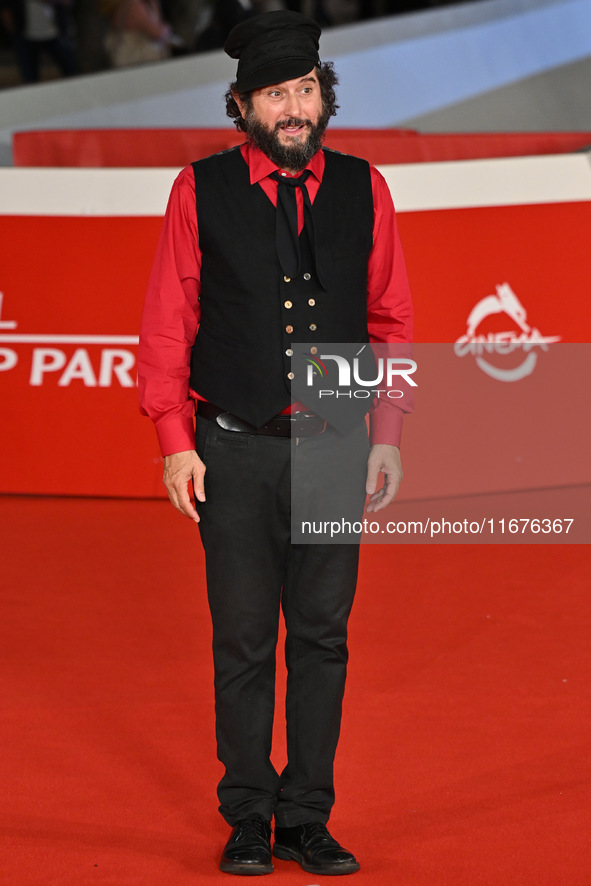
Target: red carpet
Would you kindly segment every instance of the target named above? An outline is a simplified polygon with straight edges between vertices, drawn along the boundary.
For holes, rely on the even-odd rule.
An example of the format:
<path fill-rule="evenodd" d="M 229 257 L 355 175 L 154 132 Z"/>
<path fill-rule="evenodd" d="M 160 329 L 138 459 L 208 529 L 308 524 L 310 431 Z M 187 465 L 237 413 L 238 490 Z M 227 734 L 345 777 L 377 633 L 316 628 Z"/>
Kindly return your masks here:
<path fill-rule="evenodd" d="M 371 546 L 365 547 L 358 596 L 351 624 L 351 667 L 337 771 L 338 802 L 331 823 L 336 836 L 357 853 L 363 869 L 347 883 L 416 886 L 587 886 L 591 881 L 591 700 L 591 600 L 587 546 Z M 0 880 L 8 886 L 153 886 L 239 882 L 217 871 L 217 857 L 228 832 L 216 809 L 215 785 L 221 771 L 215 759 L 210 641 L 200 548 L 194 527 L 163 502 L 40 499 L 0 497 L 2 532 L 2 618 L 0 624 L 3 681 L 0 762 L 2 781 Z M 277 861 L 275 874 L 263 882 L 305 886 L 327 879 L 304 874 L 294 863 Z M 278 739 L 277 758 L 281 765 L 283 743 Z"/>

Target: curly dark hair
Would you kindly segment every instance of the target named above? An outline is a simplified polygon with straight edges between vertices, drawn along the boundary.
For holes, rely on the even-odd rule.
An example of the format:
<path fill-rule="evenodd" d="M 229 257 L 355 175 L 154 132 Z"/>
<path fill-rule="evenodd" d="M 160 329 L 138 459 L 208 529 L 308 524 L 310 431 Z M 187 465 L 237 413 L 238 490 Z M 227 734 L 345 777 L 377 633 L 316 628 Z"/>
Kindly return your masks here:
<path fill-rule="evenodd" d="M 316 72 L 321 90 L 323 108 L 328 117 L 335 116 L 339 107 L 336 101 L 335 87 L 338 83 L 338 77 L 335 71 L 333 62 L 320 62 L 316 68 Z M 230 86 L 225 95 L 226 105 L 226 115 L 234 120 L 237 130 L 246 132 L 246 125 L 235 100 L 233 93 L 237 93 L 240 100 L 246 104 L 247 108 L 250 104 L 252 91 L 238 94 L 235 80 Z"/>

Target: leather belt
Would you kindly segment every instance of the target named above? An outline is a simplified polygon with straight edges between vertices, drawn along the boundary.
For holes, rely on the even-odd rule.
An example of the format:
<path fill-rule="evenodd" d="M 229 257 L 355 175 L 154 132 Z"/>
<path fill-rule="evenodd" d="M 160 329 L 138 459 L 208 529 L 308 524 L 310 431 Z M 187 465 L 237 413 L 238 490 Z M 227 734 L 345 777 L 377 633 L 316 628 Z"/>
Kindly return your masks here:
<path fill-rule="evenodd" d="M 276 415 L 262 426 L 257 427 L 230 413 L 223 410 L 209 402 L 198 400 L 197 405 L 197 414 L 207 420 L 214 421 L 225 430 L 241 433 L 255 434 L 272 436 L 297 437 L 316 436 L 322 434 L 326 429 L 327 424 L 325 420 L 313 413 L 303 412 Z"/>

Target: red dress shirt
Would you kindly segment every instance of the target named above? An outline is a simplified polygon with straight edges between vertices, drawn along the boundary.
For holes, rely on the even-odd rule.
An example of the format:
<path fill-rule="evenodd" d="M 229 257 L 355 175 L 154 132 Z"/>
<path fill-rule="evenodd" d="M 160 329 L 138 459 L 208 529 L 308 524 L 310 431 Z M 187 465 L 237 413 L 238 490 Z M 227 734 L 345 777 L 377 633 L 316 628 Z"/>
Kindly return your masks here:
<path fill-rule="evenodd" d="M 191 350 L 198 330 L 201 257 L 199 244 L 193 167 L 187 166 L 178 176 L 171 191 L 148 288 L 142 321 L 138 357 L 138 377 L 141 412 L 154 420 L 162 455 L 194 449 L 194 399 L 199 399 L 199 392 L 189 388 Z M 370 167 L 374 209 L 373 244 L 368 266 L 367 312 L 370 341 L 380 343 L 412 341 L 412 304 L 392 199 L 386 181 L 375 168 Z M 404 411 L 394 401 L 380 397 L 370 414 L 370 442 L 399 445 Z M 239 148 L 249 168 L 251 185 L 261 186 L 273 204 L 277 204 L 277 182 L 268 176 L 278 169 L 267 156 L 249 142 Z M 312 204 L 322 183 L 325 161 L 323 152 L 319 150 L 306 167 L 311 172 L 306 185 Z M 303 199 L 301 191 L 297 189 L 299 229 L 303 227 Z"/>

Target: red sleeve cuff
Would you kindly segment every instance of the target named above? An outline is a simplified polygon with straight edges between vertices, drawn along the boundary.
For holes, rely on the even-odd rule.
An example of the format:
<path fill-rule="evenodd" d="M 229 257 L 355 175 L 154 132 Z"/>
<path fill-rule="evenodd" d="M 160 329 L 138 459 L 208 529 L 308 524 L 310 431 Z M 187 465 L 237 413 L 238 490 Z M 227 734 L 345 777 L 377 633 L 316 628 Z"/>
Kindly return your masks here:
<path fill-rule="evenodd" d="M 393 445 L 400 448 L 404 412 L 395 404 L 385 402 L 383 403 L 378 403 L 377 407 L 371 412 L 369 417 L 370 431 L 370 439 L 371 445 L 384 444 Z"/>
<path fill-rule="evenodd" d="M 154 422 L 162 455 L 166 456 L 174 453 L 195 450 L 195 438 L 194 421 L 191 414 L 177 413 L 171 416 L 164 417 Z"/>

